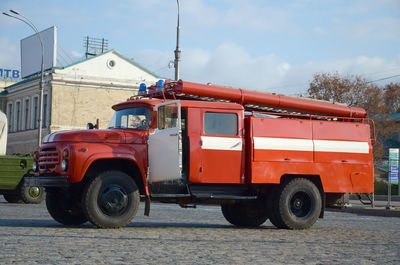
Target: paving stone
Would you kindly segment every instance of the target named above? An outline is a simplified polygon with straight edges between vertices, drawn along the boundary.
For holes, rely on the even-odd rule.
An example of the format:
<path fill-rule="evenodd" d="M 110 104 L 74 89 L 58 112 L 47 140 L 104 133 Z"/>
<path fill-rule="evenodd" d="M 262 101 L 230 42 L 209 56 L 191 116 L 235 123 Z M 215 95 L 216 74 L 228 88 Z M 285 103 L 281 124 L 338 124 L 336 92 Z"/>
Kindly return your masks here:
<path fill-rule="evenodd" d="M 143 205 L 135 218 L 127 227 L 119 229 L 97 229 L 89 223 L 76 227 L 67 227 L 57 223 L 48 215 L 44 202 L 40 205 L 8 204 L 1 197 L 0 202 L 0 264 L 179 264 L 351 264 L 400 264 L 400 218 L 360 215 L 343 212 L 326 212 L 324 219 L 320 219 L 311 229 L 298 231 L 282 230 L 277 229 L 268 221 L 258 229 L 237 228 L 231 225 L 224 219 L 218 206 L 200 206 L 196 209 L 183 209 L 176 205 L 152 203 L 150 217 L 143 216 Z"/>

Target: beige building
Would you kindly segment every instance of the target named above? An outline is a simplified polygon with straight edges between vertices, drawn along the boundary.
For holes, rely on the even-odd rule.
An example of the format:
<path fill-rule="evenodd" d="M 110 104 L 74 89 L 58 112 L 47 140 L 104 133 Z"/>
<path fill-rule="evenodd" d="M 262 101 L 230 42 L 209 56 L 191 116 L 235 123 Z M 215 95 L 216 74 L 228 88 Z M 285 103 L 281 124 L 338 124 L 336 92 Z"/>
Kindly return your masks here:
<path fill-rule="evenodd" d="M 85 129 L 88 122 L 95 123 L 96 119 L 99 119 L 100 128 L 106 128 L 113 112 L 111 106 L 137 94 L 140 83 L 153 84 L 161 78 L 115 51 L 110 51 L 62 68 L 55 68 L 45 74 L 44 82 L 43 115 L 42 119 L 43 123 L 42 136 L 58 131 L 64 130 Z M 37 76 L 8 86 L 0 95 L 0 107 L 7 116 L 8 122 L 8 135 L 7 154 L 21 153 L 23 154 L 32 152 L 38 145 L 39 90 L 39 84 L 40 78 Z"/>

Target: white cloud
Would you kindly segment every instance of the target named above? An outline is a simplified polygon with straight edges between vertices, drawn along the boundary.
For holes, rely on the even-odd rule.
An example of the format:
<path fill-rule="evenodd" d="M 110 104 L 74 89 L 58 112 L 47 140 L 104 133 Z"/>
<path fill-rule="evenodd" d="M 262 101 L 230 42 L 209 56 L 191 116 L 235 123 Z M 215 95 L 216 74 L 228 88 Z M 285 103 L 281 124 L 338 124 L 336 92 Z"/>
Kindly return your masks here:
<path fill-rule="evenodd" d="M 211 51 L 207 51 L 202 49 L 187 49 L 182 52 L 182 58 L 180 75 L 183 80 L 195 82 L 206 83 L 210 82 L 216 84 L 238 87 L 254 90 L 262 90 L 270 92 L 285 94 L 300 94 L 305 92 L 314 74 L 326 72 L 339 72 L 342 76 L 355 75 L 360 75 L 370 80 L 374 80 L 392 75 L 399 74 L 400 70 L 400 54 L 392 60 L 386 60 L 378 56 L 374 57 L 361 56 L 330 61 L 319 61 L 309 62 L 305 64 L 294 65 L 286 61 L 274 54 L 268 54 L 260 56 L 252 56 L 244 48 L 232 43 L 222 43 L 215 49 Z M 136 57 L 137 61 L 151 70 L 162 69 L 158 72 L 161 76 L 173 78 L 174 69 L 167 69 L 168 61 L 173 59 L 173 52 L 164 52 L 147 50 L 139 53 Z M 399 78 L 387 81 L 399 81 Z"/>
<path fill-rule="evenodd" d="M 259 90 L 265 88 L 266 84 L 277 83 L 282 79 L 290 68 L 290 64 L 279 59 L 276 55 L 272 54 L 257 57 L 253 57 L 243 48 L 231 43 L 225 43 L 218 46 L 214 51 L 208 52 L 199 50 L 187 51 L 182 57 L 182 78 L 189 80 L 197 80 L 205 83 L 209 82 L 223 85 L 227 85 Z"/>

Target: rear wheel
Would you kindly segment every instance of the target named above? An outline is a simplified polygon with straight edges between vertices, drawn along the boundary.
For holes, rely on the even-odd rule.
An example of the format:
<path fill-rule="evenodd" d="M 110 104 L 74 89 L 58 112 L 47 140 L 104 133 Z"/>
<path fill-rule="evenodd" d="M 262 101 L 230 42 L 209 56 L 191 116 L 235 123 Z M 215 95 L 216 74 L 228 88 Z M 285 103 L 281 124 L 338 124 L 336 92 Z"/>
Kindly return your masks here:
<path fill-rule="evenodd" d="M 119 171 L 106 171 L 101 173 L 87 184 L 84 190 L 82 200 L 83 210 L 87 218 L 95 225 L 100 228 L 116 228 L 126 226 L 135 216 L 139 207 L 140 198 L 139 191 L 135 183 L 131 177 L 124 173 Z"/>
<path fill-rule="evenodd" d="M 290 181 L 276 193 L 276 199 L 272 201 L 274 204 L 272 208 L 274 209 L 276 226 L 280 228 L 295 229 L 306 229 L 311 227 L 317 220 L 321 212 L 322 206 L 321 194 L 318 189 L 310 180 L 302 178 L 298 178 Z"/>
<path fill-rule="evenodd" d="M 268 194 L 267 198 L 267 202 L 266 205 L 269 218 L 270 221 L 275 227 L 280 228 L 286 228 L 281 219 L 280 220 L 278 205 L 279 207 L 278 195 L 280 191 L 277 187 L 276 189 L 271 189 Z"/>
<path fill-rule="evenodd" d="M 76 197 L 68 196 L 67 192 L 53 191 L 46 193 L 46 206 L 49 213 L 56 221 L 62 224 L 67 225 L 79 225 L 84 223 L 88 220 L 84 214 L 83 214 L 81 206 L 79 201 Z"/>
<path fill-rule="evenodd" d="M 248 202 L 240 202 L 233 204 L 221 205 L 221 209 L 224 216 L 227 221 L 232 224 L 237 226 L 248 227 L 255 227 L 259 226 L 265 222 L 268 218 L 265 200 L 260 200 Z"/>

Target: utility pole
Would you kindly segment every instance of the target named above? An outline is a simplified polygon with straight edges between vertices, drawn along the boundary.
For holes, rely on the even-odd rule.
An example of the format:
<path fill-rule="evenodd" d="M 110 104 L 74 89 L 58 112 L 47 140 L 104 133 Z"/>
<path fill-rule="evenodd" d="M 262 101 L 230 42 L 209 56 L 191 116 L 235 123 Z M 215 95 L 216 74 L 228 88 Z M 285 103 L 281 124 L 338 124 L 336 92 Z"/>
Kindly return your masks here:
<path fill-rule="evenodd" d="M 29 26 L 30 28 L 34 30 L 38 37 L 40 41 L 41 47 L 41 72 L 39 88 L 40 97 L 39 98 L 39 116 L 38 121 L 39 125 L 38 132 L 38 146 L 42 145 L 41 144 L 42 134 L 42 125 L 43 105 L 43 101 L 44 79 L 44 50 L 43 41 L 40 33 L 34 24 L 29 19 L 18 12 L 14 10 L 10 10 L 10 12 L 16 15 L 16 16 L 3 12 L 4 15 L 17 19 L 23 22 Z"/>
<path fill-rule="evenodd" d="M 174 68 L 175 66 L 175 79 L 176 81 L 179 80 L 179 70 L 180 56 L 181 52 L 179 49 L 180 28 L 180 21 L 179 4 L 179 0 L 177 0 L 178 13 L 177 24 L 177 35 L 176 46 L 176 50 L 174 51 L 175 55 Z"/>

